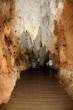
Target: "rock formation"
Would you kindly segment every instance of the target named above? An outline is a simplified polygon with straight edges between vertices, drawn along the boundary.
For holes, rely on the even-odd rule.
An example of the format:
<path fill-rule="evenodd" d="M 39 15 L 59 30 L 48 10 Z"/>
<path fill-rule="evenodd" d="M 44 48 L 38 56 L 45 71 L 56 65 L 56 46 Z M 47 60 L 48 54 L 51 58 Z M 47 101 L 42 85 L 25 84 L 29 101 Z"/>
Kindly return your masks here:
<path fill-rule="evenodd" d="M 64 81 L 65 78 L 65 84 L 69 83 L 68 87 L 72 88 L 72 75 L 73 59 L 72 50 L 73 52 L 72 40 L 73 26 L 72 28 L 73 22 L 73 1 L 71 0 L 28 0 L 30 1 L 24 0 L 0 0 L 0 63 L 0 104 L 2 103 L 6 103 L 10 99 L 9 95 L 10 96 L 16 83 L 16 81 L 20 76 L 20 72 L 23 70 L 25 70 L 31 67 L 31 62 L 35 59 L 36 59 L 39 54 L 41 57 L 41 65 L 43 65 L 44 54 L 45 55 L 48 51 L 49 58 L 54 60 L 55 68 L 60 68 L 60 72 L 59 74 L 61 79 Z M 67 83 L 68 80 L 67 79 L 71 80 L 68 82 Z"/>
<path fill-rule="evenodd" d="M 55 34 L 57 37 L 57 45 L 58 49 L 57 51 L 57 55 L 59 59 L 60 65 L 60 74 L 59 74 L 62 81 L 62 84 L 63 82 L 66 86 L 66 89 L 68 93 L 69 93 L 72 98 L 73 96 L 73 91 L 72 93 L 73 89 L 73 54 L 72 56 L 73 50 L 73 1 L 71 0 L 68 0 L 64 1 L 64 7 L 61 15 L 59 19 L 59 20 L 58 24 L 56 21 L 55 24 Z"/>

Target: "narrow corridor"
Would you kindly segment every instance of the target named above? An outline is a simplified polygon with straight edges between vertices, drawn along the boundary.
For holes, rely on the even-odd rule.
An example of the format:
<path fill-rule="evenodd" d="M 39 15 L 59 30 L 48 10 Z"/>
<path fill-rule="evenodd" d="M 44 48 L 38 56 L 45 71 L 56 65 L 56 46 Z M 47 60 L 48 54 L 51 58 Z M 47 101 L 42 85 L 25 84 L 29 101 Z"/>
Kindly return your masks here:
<path fill-rule="evenodd" d="M 17 84 L 13 92 L 11 100 L 6 104 L 2 104 L 0 107 L 0 110 L 73 110 L 73 103 L 65 91 L 58 82 L 58 81 L 54 76 L 54 71 L 50 69 L 51 70 L 37 69 L 30 69 L 21 73 L 21 79 L 17 81 Z"/>

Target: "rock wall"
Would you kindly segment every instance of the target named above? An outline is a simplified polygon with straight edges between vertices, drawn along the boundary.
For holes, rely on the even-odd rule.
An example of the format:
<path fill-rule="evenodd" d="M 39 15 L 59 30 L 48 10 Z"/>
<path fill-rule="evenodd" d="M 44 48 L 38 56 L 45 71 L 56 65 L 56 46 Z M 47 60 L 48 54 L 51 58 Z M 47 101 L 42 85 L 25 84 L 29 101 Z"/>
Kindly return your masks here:
<path fill-rule="evenodd" d="M 63 84 L 65 85 L 67 91 L 70 95 L 71 96 L 73 97 L 73 92 L 72 94 L 73 88 L 73 53 L 72 55 L 73 51 L 73 1 L 71 0 L 62 1 L 64 2 L 64 8 L 62 13 L 60 17 L 58 22 L 55 22 L 55 34 L 57 37 L 56 49 L 56 53 L 58 60 L 60 64 L 59 66 L 60 68 L 59 74 Z"/>
<path fill-rule="evenodd" d="M 29 59 L 27 59 L 29 55 L 28 55 L 29 53 L 28 50 L 25 56 L 21 56 L 21 47 L 19 43 L 19 41 L 17 46 L 16 42 L 18 41 L 15 41 L 16 40 L 15 27 L 16 23 L 15 25 L 16 21 L 15 16 L 15 1 L 13 0 L 0 0 L 0 105 L 1 103 L 5 103 L 9 100 L 9 96 L 10 96 L 13 89 L 16 83 L 16 81 L 19 77 L 19 75 L 20 71 L 24 70 L 30 67 Z M 22 60 L 25 58 L 25 61 Z M 27 63 L 25 62 L 26 60 L 27 62 Z"/>
<path fill-rule="evenodd" d="M 15 8 L 14 1 L 12 0 L 11 1 L 7 0 L 0 0 L 0 103 L 5 102 L 6 102 L 6 99 L 8 99 L 10 94 L 11 94 L 11 90 L 12 91 L 15 84 L 16 79 L 14 73 L 13 66 L 14 68 L 14 55 L 13 51 L 14 37 L 13 29 L 14 23 L 15 22 L 14 19 L 15 14 L 14 13 Z"/>

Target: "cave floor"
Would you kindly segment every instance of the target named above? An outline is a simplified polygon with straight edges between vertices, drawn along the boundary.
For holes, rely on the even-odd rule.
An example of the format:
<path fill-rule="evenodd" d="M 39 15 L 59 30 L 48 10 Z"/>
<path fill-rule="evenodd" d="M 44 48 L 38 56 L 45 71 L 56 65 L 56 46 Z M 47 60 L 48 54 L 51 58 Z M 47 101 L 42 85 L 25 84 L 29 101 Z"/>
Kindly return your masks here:
<path fill-rule="evenodd" d="M 17 85 L 15 87 L 14 91 L 13 91 L 11 100 L 6 104 L 2 104 L 0 107 L 0 110 L 73 110 L 73 102 L 69 97 L 65 91 L 63 87 L 62 88 L 58 81 L 54 75 L 55 72 L 51 69 L 47 70 L 41 69 L 30 69 L 21 73 L 21 79 L 17 81 Z"/>

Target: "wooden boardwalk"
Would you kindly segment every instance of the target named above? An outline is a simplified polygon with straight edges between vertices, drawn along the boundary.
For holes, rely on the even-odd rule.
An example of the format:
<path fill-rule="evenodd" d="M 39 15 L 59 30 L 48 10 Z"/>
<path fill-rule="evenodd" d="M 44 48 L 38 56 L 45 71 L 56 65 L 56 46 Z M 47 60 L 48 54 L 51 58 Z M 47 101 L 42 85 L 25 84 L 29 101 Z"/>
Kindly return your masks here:
<path fill-rule="evenodd" d="M 13 92 L 11 100 L 7 104 L 3 104 L 0 106 L 0 110 L 73 110 L 73 102 L 69 97 L 65 91 L 58 82 L 58 81 L 54 76 L 54 71 L 50 69 L 51 70 L 37 69 L 32 69 L 34 70 L 29 70 L 22 72 L 21 77 L 21 79 L 17 81 L 17 84 Z"/>

